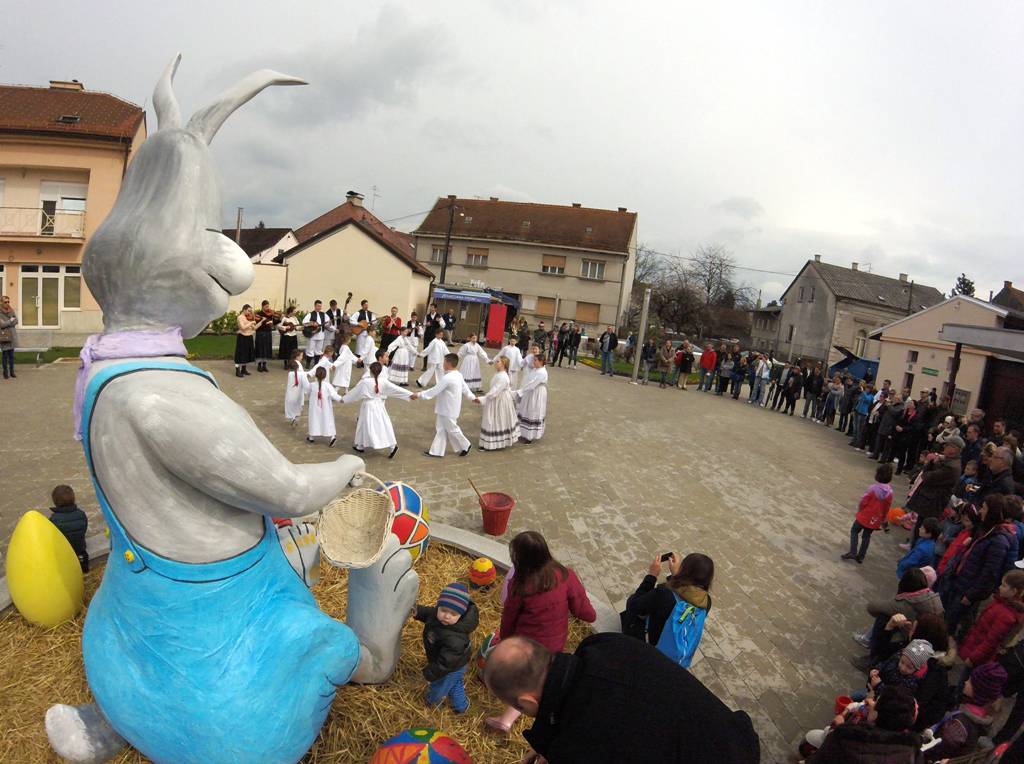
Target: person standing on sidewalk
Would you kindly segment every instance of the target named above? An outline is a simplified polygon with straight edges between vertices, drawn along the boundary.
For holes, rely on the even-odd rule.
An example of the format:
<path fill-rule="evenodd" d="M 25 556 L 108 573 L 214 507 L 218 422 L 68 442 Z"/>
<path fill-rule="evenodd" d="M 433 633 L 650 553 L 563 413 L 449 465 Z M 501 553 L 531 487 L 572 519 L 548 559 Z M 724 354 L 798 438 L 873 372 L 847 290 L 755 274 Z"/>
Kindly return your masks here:
<path fill-rule="evenodd" d="M 17 331 L 18 317 L 11 305 L 9 296 L 4 295 L 0 304 L 0 353 L 2 357 L 3 379 L 16 378 L 14 366 L 14 349 L 17 344 Z"/>
<path fill-rule="evenodd" d="M 717 354 L 710 342 L 705 343 L 704 351 L 700 359 L 699 381 L 698 389 L 709 393 L 713 382 L 714 372 L 717 367 Z"/>
<path fill-rule="evenodd" d="M 609 325 L 604 333 L 600 336 L 598 344 L 601 354 L 601 375 L 607 374 L 614 377 L 614 368 L 613 363 L 615 350 L 618 345 L 618 339 L 613 327 Z"/>

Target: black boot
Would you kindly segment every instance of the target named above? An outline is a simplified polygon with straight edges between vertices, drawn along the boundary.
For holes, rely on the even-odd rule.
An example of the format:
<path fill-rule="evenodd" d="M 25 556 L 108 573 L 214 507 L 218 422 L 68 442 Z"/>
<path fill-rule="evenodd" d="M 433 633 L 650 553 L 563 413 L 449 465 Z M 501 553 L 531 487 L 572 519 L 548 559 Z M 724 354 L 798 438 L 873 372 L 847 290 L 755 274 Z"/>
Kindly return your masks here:
<path fill-rule="evenodd" d="M 243 376 L 241 371 L 241 367 L 237 366 L 235 368 L 235 376 L 240 378 Z"/>
<path fill-rule="evenodd" d="M 248 371 L 245 365 L 241 365 L 241 375 L 239 376 L 247 376 L 252 375 Z"/>

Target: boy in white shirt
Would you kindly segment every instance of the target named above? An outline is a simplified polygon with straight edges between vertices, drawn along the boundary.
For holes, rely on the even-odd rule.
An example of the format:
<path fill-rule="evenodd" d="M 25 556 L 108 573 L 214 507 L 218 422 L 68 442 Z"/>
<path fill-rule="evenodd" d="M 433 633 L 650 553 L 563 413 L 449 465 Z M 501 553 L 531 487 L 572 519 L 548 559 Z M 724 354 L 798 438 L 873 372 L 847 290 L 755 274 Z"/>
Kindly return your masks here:
<path fill-rule="evenodd" d="M 435 384 L 440 384 L 444 373 L 442 369 L 443 363 L 448 350 L 445 340 L 445 331 L 439 329 L 429 344 L 421 351 L 417 355 L 421 357 L 426 356 L 426 370 L 417 380 L 416 385 L 421 388 L 429 381 L 431 377 L 435 377 Z"/>
<path fill-rule="evenodd" d="M 435 428 L 435 436 L 426 455 L 439 458 L 445 455 L 446 445 L 449 441 L 460 457 L 467 455 L 473 446 L 461 431 L 457 421 L 461 411 L 461 400 L 463 396 L 477 404 L 482 403 L 469 388 L 461 374 L 456 369 L 459 359 L 457 354 L 449 353 L 443 357 L 443 376 L 439 383 L 422 393 L 415 393 L 410 397 L 414 400 L 421 398 L 428 400 L 437 398 L 434 409 L 436 417 Z"/>

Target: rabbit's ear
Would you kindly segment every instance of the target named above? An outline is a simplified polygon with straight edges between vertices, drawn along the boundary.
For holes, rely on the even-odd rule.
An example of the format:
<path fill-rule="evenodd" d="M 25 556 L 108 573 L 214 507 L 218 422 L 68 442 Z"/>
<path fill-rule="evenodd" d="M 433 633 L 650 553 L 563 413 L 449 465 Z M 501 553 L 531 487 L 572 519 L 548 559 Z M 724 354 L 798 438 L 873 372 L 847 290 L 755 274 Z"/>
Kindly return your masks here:
<path fill-rule="evenodd" d="M 153 96 L 153 102 L 157 117 L 158 131 L 162 129 L 175 129 L 181 127 L 181 117 L 180 108 L 172 87 L 174 77 L 181 60 L 181 56 L 179 52 L 167 66 L 155 88 Z"/>
<path fill-rule="evenodd" d="M 203 139 L 205 143 L 209 144 L 220 127 L 233 112 L 267 87 L 273 85 L 301 85 L 308 84 L 303 80 L 267 69 L 254 72 L 224 92 L 211 104 L 195 112 L 189 121 L 186 129 Z"/>

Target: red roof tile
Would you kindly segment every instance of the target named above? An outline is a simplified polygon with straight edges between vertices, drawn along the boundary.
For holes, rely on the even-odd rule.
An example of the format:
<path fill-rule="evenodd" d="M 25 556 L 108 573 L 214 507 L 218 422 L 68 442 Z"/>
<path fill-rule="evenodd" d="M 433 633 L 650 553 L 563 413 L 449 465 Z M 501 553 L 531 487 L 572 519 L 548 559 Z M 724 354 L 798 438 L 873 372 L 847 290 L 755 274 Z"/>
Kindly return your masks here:
<path fill-rule="evenodd" d="M 636 224 L 637 214 L 632 212 L 569 206 L 476 199 L 458 199 L 440 198 L 414 234 L 445 236 L 449 221 L 449 205 L 454 201 L 458 209 L 452 231 L 453 237 L 534 243 L 627 254 Z"/>
<path fill-rule="evenodd" d="M 106 93 L 96 91 L 5 85 L 0 85 L 0 132 L 17 133 L 49 134 L 114 139 L 132 139 L 146 113 L 141 107 Z M 78 117 L 77 121 L 59 122 L 61 116 Z"/>

